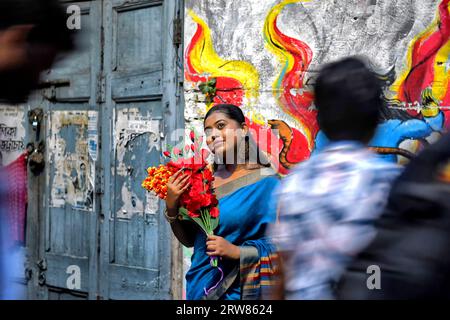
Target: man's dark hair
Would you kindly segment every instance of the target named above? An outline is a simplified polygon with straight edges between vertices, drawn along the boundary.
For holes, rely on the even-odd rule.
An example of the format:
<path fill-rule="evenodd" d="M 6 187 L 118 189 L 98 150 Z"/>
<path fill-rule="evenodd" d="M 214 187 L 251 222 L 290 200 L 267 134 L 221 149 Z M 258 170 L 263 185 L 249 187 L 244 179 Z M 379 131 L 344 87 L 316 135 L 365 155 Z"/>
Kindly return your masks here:
<path fill-rule="evenodd" d="M 315 103 L 318 110 L 318 122 L 321 129 L 330 140 L 355 140 L 367 143 L 372 138 L 380 117 L 380 111 L 384 102 L 382 96 L 382 89 L 380 81 L 373 72 L 370 71 L 363 61 L 354 57 L 350 57 L 324 66 L 320 72 L 315 85 Z"/>
<path fill-rule="evenodd" d="M 55 46 L 62 51 L 71 51 L 74 47 L 74 31 L 69 30 L 66 25 L 68 16 L 58 0 L 0 0 L 0 31 L 16 25 L 32 25 L 36 26 L 30 32 L 28 40 L 31 44 L 34 43 L 47 44 Z"/>

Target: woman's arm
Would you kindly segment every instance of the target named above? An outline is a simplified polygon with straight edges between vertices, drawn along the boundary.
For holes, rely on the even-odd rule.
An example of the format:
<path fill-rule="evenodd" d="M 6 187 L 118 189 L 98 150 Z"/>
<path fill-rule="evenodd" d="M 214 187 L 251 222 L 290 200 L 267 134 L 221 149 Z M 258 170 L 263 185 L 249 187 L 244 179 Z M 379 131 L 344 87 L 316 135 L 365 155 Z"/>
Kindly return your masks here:
<path fill-rule="evenodd" d="M 195 237 L 197 230 L 195 224 L 190 221 L 186 220 L 181 220 L 177 219 L 170 223 L 171 228 L 175 236 L 184 246 L 189 247 L 194 247 Z M 167 214 L 171 217 L 176 217 L 177 213 L 178 213 L 178 209 L 168 209 Z"/>

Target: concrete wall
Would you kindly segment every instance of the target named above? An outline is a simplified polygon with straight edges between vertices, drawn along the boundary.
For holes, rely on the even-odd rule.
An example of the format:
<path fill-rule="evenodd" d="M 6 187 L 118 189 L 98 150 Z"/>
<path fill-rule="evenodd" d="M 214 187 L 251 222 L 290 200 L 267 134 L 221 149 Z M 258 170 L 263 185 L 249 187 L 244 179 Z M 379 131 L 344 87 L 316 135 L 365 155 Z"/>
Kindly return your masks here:
<path fill-rule="evenodd" d="M 238 1 L 218 0 L 186 0 L 185 21 L 185 77 L 186 121 L 196 123 L 213 104 L 223 102 L 235 103 L 242 107 L 251 125 L 257 132 L 257 138 L 270 137 L 277 141 L 262 148 L 272 153 L 274 162 L 280 164 L 279 171 L 284 174 L 295 164 L 308 158 L 313 150 L 323 143 L 316 120 L 312 91 L 315 73 L 322 64 L 350 55 L 361 55 L 370 59 L 373 70 L 386 80 L 386 97 L 391 107 L 385 111 L 380 128 L 371 144 L 377 151 L 387 153 L 385 157 L 393 161 L 404 161 L 403 155 L 408 156 L 423 146 L 422 139 L 433 140 L 448 124 L 446 117 L 448 102 L 448 72 L 450 48 L 450 24 L 448 0 L 333 0 L 242 0 Z M 217 91 L 208 96 L 200 89 L 212 78 L 215 82 L 208 85 Z"/>

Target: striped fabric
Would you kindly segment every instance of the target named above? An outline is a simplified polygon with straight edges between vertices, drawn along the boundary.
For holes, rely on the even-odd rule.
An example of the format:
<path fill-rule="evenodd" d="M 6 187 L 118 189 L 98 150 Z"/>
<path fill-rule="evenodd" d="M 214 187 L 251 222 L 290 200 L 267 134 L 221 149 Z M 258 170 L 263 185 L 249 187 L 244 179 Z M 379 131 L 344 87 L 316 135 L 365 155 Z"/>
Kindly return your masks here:
<path fill-rule="evenodd" d="M 268 239 L 264 239 L 264 241 L 258 241 L 258 243 L 247 242 L 244 247 L 241 247 L 240 278 L 242 294 L 242 299 L 247 300 L 252 300 L 261 299 L 267 296 L 271 288 L 275 283 L 275 277 L 277 270 L 277 265 L 278 255 L 275 251 L 275 247 L 270 243 Z"/>

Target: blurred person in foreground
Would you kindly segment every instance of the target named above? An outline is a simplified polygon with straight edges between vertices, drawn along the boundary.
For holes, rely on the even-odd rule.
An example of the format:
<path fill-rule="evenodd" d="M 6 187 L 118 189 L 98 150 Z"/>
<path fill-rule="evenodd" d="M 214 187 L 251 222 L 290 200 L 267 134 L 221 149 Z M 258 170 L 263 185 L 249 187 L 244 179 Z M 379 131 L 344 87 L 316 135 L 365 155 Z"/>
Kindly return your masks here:
<path fill-rule="evenodd" d="M 315 94 L 319 125 L 330 141 L 326 147 L 296 168 L 285 180 L 278 193 L 279 201 L 279 221 L 271 227 L 269 234 L 278 248 L 281 258 L 278 283 L 271 299 L 333 299 L 335 285 L 347 266 L 358 253 L 368 245 L 374 236 L 374 223 L 383 209 L 392 182 L 399 173 L 399 167 L 380 158 L 368 149 L 367 144 L 371 139 L 376 129 L 383 101 L 381 85 L 375 76 L 360 59 L 351 57 L 325 66 L 320 72 L 315 85 Z"/>
<path fill-rule="evenodd" d="M 377 237 L 354 261 L 342 277 L 337 290 L 338 299 L 450 299 L 450 260 L 448 252 L 450 245 L 450 170 L 450 134 L 446 134 L 437 142 L 427 148 L 411 161 L 393 185 L 386 208 L 377 223 Z"/>
<path fill-rule="evenodd" d="M 57 0 L 0 0 L 0 101 L 4 104 L 16 104 L 25 102 L 32 91 L 38 88 L 41 72 L 51 67 L 56 59 L 60 54 L 69 52 L 74 49 L 74 43 L 73 32 L 67 29 L 66 22 L 68 17 Z M 12 196 L 7 179 L 8 174 L 4 168 L 0 168 L 0 299 L 14 299 L 18 297 L 12 292 L 11 277 L 14 269 L 24 267 L 17 264 L 10 251 L 11 246 L 7 216 L 7 201 Z"/>

